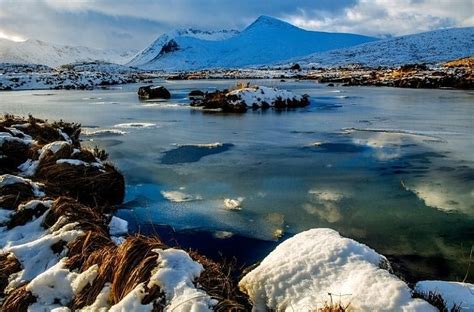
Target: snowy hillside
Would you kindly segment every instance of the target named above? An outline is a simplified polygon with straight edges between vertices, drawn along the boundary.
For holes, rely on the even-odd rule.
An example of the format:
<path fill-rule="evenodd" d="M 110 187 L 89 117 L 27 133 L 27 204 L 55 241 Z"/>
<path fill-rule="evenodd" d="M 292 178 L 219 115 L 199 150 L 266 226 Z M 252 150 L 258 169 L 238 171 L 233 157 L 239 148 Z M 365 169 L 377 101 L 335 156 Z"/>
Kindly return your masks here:
<path fill-rule="evenodd" d="M 224 40 L 239 34 L 237 30 L 206 31 L 198 30 L 189 28 L 191 29 L 182 29 L 176 30 L 166 33 L 162 35 L 149 46 L 137 54 L 128 64 L 130 66 L 140 66 L 147 63 L 153 59 L 162 51 L 163 47 L 171 41 L 178 37 L 188 37 L 211 41 Z"/>
<path fill-rule="evenodd" d="M 240 33 L 223 40 L 212 40 L 196 36 L 182 35 L 173 37 L 166 35 L 161 37 L 150 46 L 135 57 L 128 65 L 135 66 L 145 69 L 176 70 L 189 70 L 209 68 L 232 68 L 273 63 L 279 61 L 312 53 L 347 47 L 376 40 L 375 38 L 350 34 L 316 32 L 304 30 L 282 21 L 270 17 L 262 16 Z"/>
<path fill-rule="evenodd" d="M 80 62 L 99 61 L 105 61 L 119 64 L 123 64 L 127 62 L 132 58 L 134 53 L 131 51 L 126 52 L 109 49 L 105 50 L 96 49 L 85 47 L 80 47 L 59 45 L 31 39 L 23 42 L 16 42 L 4 39 L 0 39 L 0 63 L 38 64 L 54 67 L 65 64 Z"/>
<path fill-rule="evenodd" d="M 348 48 L 313 54 L 306 57 L 289 61 L 289 63 L 297 63 L 305 67 L 330 67 L 351 64 L 360 64 L 370 66 L 397 66 L 412 63 L 437 63 L 469 56 L 474 55 L 474 27 L 467 28 L 457 28 L 440 30 L 388 39 L 363 44 Z"/>

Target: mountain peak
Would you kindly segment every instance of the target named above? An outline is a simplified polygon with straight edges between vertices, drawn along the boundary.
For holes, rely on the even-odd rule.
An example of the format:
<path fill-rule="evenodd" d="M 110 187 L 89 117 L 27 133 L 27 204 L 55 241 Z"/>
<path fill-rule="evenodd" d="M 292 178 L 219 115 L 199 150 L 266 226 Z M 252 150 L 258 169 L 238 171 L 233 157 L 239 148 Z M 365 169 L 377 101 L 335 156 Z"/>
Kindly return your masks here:
<path fill-rule="evenodd" d="M 276 18 L 264 15 L 263 15 L 259 17 L 253 22 L 253 23 L 246 28 L 246 29 L 250 29 L 262 27 L 269 27 L 267 26 L 273 27 L 278 26 L 276 27 L 281 27 L 281 26 L 285 27 L 289 27 L 296 28 L 296 27 L 286 22 Z"/>

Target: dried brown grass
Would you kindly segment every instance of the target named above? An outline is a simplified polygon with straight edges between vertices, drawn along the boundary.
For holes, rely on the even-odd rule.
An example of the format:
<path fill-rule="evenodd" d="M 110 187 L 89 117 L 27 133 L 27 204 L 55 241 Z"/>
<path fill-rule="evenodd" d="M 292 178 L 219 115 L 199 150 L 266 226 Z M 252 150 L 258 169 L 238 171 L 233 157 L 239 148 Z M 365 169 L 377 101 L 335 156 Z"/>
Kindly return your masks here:
<path fill-rule="evenodd" d="M 31 155 L 30 150 L 30 146 L 21 142 L 17 141 L 5 141 L 2 146 L 1 149 L 3 157 L 0 160 L 0 174 L 13 173 L 17 171 L 17 167 L 29 159 Z M 0 128 L 0 132 L 3 132 Z"/>
<path fill-rule="evenodd" d="M 19 204 L 23 202 L 28 201 L 34 198 L 34 193 L 30 185 L 25 183 L 16 183 L 14 184 L 7 185 L 0 188 L 0 207 L 11 210 L 16 210 Z"/>
<path fill-rule="evenodd" d="M 3 253 L 1 254 L 0 255 L 0 297 L 3 297 L 5 295 L 4 291 L 8 284 L 8 280 L 9 276 L 21 270 L 21 266 L 17 259 L 11 254 Z"/>
<path fill-rule="evenodd" d="M 106 216 L 95 209 L 80 203 L 71 198 L 63 197 L 58 197 L 53 203 L 48 213 L 43 220 L 43 227 L 48 228 L 54 225 L 60 217 L 65 217 L 70 222 L 77 222 L 80 229 L 84 230 L 107 231 Z"/>
<path fill-rule="evenodd" d="M 207 294 L 218 301 L 217 305 L 213 307 L 214 311 L 220 312 L 231 311 L 247 311 L 251 310 L 251 304 L 247 296 L 241 292 L 234 278 L 235 268 L 235 263 L 232 261 L 228 262 L 224 261 L 220 263 L 215 262 L 204 256 L 194 251 L 190 251 L 189 253 L 192 259 L 200 263 L 204 268 L 204 270 L 195 282 L 201 289 L 205 290 Z"/>
<path fill-rule="evenodd" d="M 35 208 L 29 209 L 18 210 L 12 215 L 7 223 L 6 222 L 7 229 L 11 229 L 17 226 L 25 225 L 27 223 L 34 219 L 39 217 L 45 213 L 47 211 L 48 207 L 40 203 L 38 204 L 37 204 Z"/>
<path fill-rule="evenodd" d="M 26 285 L 24 285 L 18 288 L 17 288 L 8 294 L 5 299 L 1 308 L 1 312 L 23 312 L 27 311 L 30 305 L 36 302 L 36 297 L 30 292 L 26 290 Z"/>
<path fill-rule="evenodd" d="M 125 183 L 123 175 L 116 170 L 112 165 L 107 164 L 101 169 L 91 166 L 78 166 L 65 163 L 58 164 L 54 163 L 45 164 L 38 166 L 36 176 L 41 182 L 45 184 L 47 191 L 53 196 L 66 196 L 74 198 L 83 204 L 90 205 L 97 208 L 111 208 L 106 206 L 121 204 L 123 201 L 125 193 Z"/>

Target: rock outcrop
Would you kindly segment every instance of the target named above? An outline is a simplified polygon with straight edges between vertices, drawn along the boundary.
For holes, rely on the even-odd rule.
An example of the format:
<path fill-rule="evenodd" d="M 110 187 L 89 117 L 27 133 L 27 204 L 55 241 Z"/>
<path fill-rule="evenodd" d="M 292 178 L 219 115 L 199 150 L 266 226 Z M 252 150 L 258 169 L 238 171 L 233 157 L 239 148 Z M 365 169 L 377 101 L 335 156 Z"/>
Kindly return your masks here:
<path fill-rule="evenodd" d="M 146 86 L 138 88 L 138 95 L 140 99 L 169 99 L 171 96 L 171 94 L 165 87 L 161 86 L 155 86 L 149 85 L 151 86 Z"/>

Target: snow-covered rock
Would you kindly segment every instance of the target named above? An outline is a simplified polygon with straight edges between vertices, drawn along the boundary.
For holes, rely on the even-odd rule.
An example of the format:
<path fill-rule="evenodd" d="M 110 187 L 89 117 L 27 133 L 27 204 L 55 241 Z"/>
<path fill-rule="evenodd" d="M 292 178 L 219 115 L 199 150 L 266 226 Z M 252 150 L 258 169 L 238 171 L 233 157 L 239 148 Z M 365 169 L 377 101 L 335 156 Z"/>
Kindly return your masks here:
<path fill-rule="evenodd" d="M 279 101 L 285 102 L 292 101 L 302 102 L 306 96 L 298 95 L 290 91 L 262 86 L 257 86 L 255 87 L 248 87 L 234 90 L 230 92 L 226 95 L 230 100 L 230 104 L 234 105 L 243 104 L 247 105 L 247 107 L 251 107 L 255 105 L 259 107 L 266 105 L 271 106 L 278 106 Z"/>
<path fill-rule="evenodd" d="M 240 288 L 249 295 L 253 303 L 255 311 L 264 311 L 268 308 L 278 311 L 315 311 L 331 303 L 347 306 L 356 311 L 436 311 L 436 309 L 421 299 L 413 299 L 410 288 L 402 281 L 387 270 L 388 264 L 387 259 L 370 248 L 351 239 L 341 237 L 338 232 L 330 229 L 312 229 L 298 234 L 282 243 L 272 252 L 253 270 L 243 277 L 239 284 Z"/>
<path fill-rule="evenodd" d="M 474 55 L 474 27 L 462 28 L 445 29 L 387 39 L 366 43 L 351 47 L 324 52 L 317 53 L 301 58 L 291 60 L 286 63 L 297 63 L 307 68 L 312 67 L 331 67 L 358 64 L 374 67 L 381 66 L 398 66 L 413 63 L 438 63 L 460 58 Z"/>
<path fill-rule="evenodd" d="M 457 282 L 453 282 L 430 280 L 432 281 L 421 281 L 415 284 L 415 290 L 420 293 L 428 294 L 430 292 L 441 295 L 441 297 L 445 300 L 448 310 L 451 310 L 454 305 L 455 305 L 463 311 L 470 311 L 474 310 L 474 284 L 465 283 Z"/>
<path fill-rule="evenodd" d="M 193 99 L 190 106 L 199 107 L 205 109 L 220 110 L 224 112 L 235 113 L 244 113 L 250 108 L 263 110 L 272 107 L 279 109 L 304 107 L 310 104 L 309 95 L 298 95 L 290 91 L 262 86 L 244 86 L 238 85 L 237 88 L 228 92 L 228 90 L 211 92 L 206 93 L 202 99 Z"/>
<path fill-rule="evenodd" d="M 375 40 L 375 38 L 351 34 L 317 32 L 304 30 L 290 24 L 271 17 L 262 16 L 241 32 L 237 34 L 233 32 L 230 37 L 226 36 L 218 36 L 220 40 L 216 40 L 217 36 L 212 36 L 212 40 L 187 33 L 178 35 L 174 34 L 161 36 L 148 48 L 141 52 L 127 65 L 134 66 L 144 69 L 163 70 L 190 70 L 208 68 L 236 68 L 245 66 L 267 64 L 313 53 L 351 46 Z"/>

